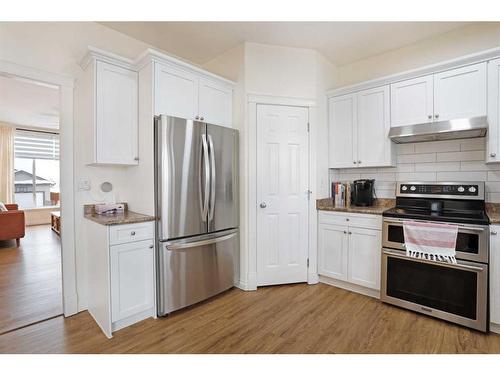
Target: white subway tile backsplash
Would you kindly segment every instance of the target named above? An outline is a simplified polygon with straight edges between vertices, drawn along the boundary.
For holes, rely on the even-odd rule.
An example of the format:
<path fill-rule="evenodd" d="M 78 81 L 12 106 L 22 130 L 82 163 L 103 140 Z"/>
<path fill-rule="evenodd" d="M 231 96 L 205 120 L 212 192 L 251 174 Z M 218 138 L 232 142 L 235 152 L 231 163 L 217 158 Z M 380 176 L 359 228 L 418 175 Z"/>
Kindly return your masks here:
<path fill-rule="evenodd" d="M 437 154 L 437 162 L 446 161 L 473 161 L 484 160 L 484 151 L 462 151 L 460 152 L 446 152 Z"/>
<path fill-rule="evenodd" d="M 415 144 L 398 144 L 397 147 L 397 154 L 400 155 L 407 154 L 411 154 L 415 153 Z"/>
<path fill-rule="evenodd" d="M 426 153 L 424 154 L 412 154 L 398 155 L 397 159 L 397 163 L 400 164 L 415 163 L 436 162 L 436 153 Z"/>
<path fill-rule="evenodd" d="M 437 141 L 433 142 L 424 142 L 415 144 L 415 153 L 422 153 L 441 152 L 445 152 L 460 151 L 460 147 L 461 147 L 460 143 L 453 141 Z"/>
<path fill-rule="evenodd" d="M 471 139 L 465 139 L 460 141 L 461 145 L 461 151 L 462 151 L 485 150 L 486 146 L 485 142 L 486 138 L 475 138 Z"/>
<path fill-rule="evenodd" d="M 413 181 L 436 181 L 436 172 L 405 172 L 403 173 L 398 173 L 397 180 L 400 181 L 406 181 L 410 182 Z"/>
<path fill-rule="evenodd" d="M 485 181 L 487 178 L 487 172 L 483 171 L 470 171 L 464 172 L 438 172 L 437 177 L 438 181 Z"/>
<path fill-rule="evenodd" d="M 469 139 L 409 144 L 400 144 L 396 146 L 398 158 L 396 167 L 376 168 L 354 168 L 335 170 L 330 170 L 330 181 L 350 181 L 362 178 L 372 178 L 376 179 L 375 186 L 376 196 L 380 198 L 395 198 L 396 181 L 485 181 L 486 187 L 486 201 L 500 203 L 500 163 L 485 165 L 485 138 Z"/>
<path fill-rule="evenodd" d="M 460 171 L 460 162 L 443 162 L 439 163 L 419 163 L 415 164 L 415 171 L 419 172 L 444 171 Z"/>

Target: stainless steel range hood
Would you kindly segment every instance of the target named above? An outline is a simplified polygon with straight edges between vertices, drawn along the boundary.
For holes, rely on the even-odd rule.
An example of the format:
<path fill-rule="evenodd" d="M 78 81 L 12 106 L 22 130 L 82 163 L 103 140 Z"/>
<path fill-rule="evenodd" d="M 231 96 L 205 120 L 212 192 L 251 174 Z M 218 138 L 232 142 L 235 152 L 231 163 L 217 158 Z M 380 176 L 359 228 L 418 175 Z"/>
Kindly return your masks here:
<path fill-rule="evenodd" d="M 486 116 L 481 116 L 464 119 L 459 119 L 429 123 L 418 124 L 406 126 L 392 127 L 389 133 L 389 138 L 396 143 L 407 143 L 457 139 L 483 137 L 486 135 L 488 125 Z"/>

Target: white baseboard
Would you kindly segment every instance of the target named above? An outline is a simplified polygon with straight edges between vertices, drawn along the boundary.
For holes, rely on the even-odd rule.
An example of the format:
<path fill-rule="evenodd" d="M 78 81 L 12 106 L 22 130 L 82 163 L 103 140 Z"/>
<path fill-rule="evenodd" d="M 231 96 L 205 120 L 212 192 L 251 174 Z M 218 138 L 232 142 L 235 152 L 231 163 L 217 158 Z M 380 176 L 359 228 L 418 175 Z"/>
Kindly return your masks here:
<path fill-rule="evenodd" d="M 368 288 L 347 282 L 339 280 L 324 276 L 319 276 L 319 282 L 323 283 L 344 289 L 378 299 L 380 299 L 380 291 Z"/>
<path fill-rule="evenodd" d="M 492 332 L 496 334 L 500 334 L 500 324 L 490 323 L 490 332 Z"/>

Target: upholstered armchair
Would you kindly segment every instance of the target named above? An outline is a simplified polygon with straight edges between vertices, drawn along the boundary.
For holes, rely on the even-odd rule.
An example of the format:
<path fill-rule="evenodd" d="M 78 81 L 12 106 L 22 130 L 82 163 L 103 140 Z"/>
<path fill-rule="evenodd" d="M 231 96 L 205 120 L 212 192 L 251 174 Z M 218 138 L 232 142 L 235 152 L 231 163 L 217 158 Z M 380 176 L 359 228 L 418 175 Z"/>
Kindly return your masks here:
<path fill-rule="evenodd" d="M 25 220 L 24 211 L 18 209 L 18 204 L 6 204 L 7 211 L 0 211 L 0 240 L 9 240 L 16 239 L 16 243 L 19 248 L 20 245 L 20 239 L 25 236 Z"/>

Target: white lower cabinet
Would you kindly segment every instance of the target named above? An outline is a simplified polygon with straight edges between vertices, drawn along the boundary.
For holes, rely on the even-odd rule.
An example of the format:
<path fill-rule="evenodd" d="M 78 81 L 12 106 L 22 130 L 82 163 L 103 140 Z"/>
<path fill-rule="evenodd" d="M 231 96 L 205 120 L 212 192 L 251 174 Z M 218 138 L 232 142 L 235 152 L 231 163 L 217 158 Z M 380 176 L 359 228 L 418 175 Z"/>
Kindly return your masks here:
<path fill-rule="evenodd" d="M 154 272 L 155 268 L 154 251 L 154 221 L 130 224 L 107 226 L 90 221 L 86 221 L 87 241 L 88 301 L 88 310 L 107 337 L 111 337 L 113 332 L 147 318 L 155 316 L 155 305 Z"/>
<path fill-rule="evenodd" d="M 379 291 L 380 287 L 381 247 L 381 219 L 373 215 L 357 214 L 343 214 L 320 212 L 320 216 L 318 228 L 318 275 Z M 366 227 L 354 226 L 364 222 L 368 223 Z M 379 229 L 373 229 L 374 223 L 380 223 Z M 332 222 L 339 223 L 343 221 L 344 225 L 330 223 Z"/>
<path fill-rule="evenodd" d="M 490 278 L 489 282 L 490 288 L 489 292 L 490 298 L 490 322 L 498 326 L 495 330 L 496 332 L 500 333 L 500 225 L 492 225 L 490 228 L 490 251 L 489 274 Z"/>

